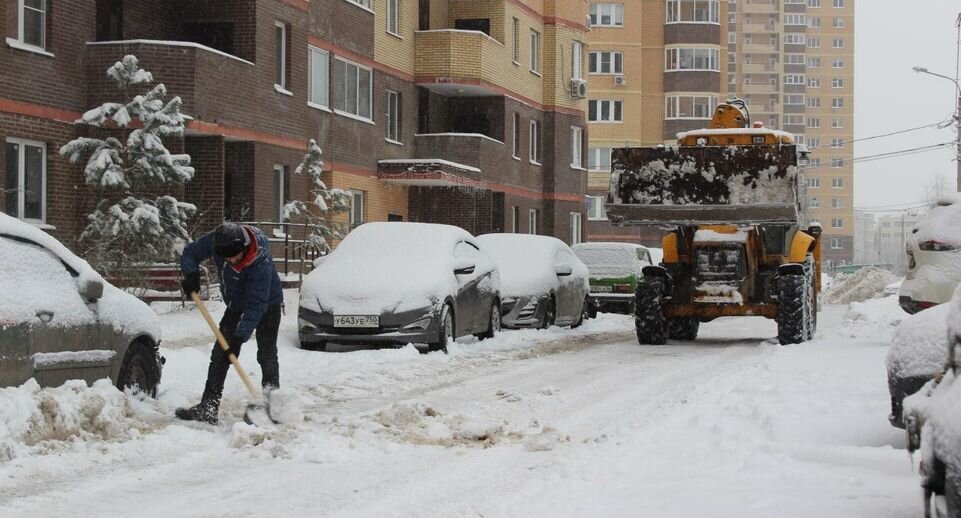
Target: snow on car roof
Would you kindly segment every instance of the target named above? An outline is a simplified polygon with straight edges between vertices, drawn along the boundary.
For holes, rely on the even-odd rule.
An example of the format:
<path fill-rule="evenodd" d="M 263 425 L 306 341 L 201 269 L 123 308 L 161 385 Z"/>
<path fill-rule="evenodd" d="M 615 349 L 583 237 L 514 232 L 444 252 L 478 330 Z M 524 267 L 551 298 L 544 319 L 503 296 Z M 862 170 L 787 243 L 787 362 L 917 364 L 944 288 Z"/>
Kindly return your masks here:
<path fill-rule="evenodd" d="M 84 281 L 90 279 L 103 280 L 101 276 L 90 267 L 89 263 L 73 254 L 70 250 L 54 237 L 33 225 L 12 217 L 6 214 L 0 213 L 0 234 L 5 234 L 32 241 L 44 247 L 80 274 L 80 280 Z"/>
<path fill-rule="evenodd" d="M 301 297 L 303 306 L 316 311 L 327 309 L 339 314 L 378 314 L 388 311 L 402 311 L 426 306 L 430 300 L 452 293 L 456 288 L 453 255 L 457 243 L 464 241 L 476 244 L 474 237 L 467 231 L 455 226 L 424 223 L 392 222 L 370 222 L 355 228 L 319 266 L 304 279 Z M 493 265 L 478 264 L 476 269 L 493 268 Z"/>
<path fill-rule="evenodd" d="M 563 242 L 554 237 L 537 235 L 500 233 L 482 235 L 477 238 L 482 250 L 494 260 L 500 273 L 501 285 L 501 296 L 506 297 L 547 294 L 560 283 L 555 272 L 555 257 L 559 248 L 565 246 Z"/>
<path fill-rule="evenodd" d="M 916 242 L 937 241 L 943 243 L 957 244 L 961 245 L 961 203 L 955 203 L 961 196 L 943 197 L 940 203 L 921 218 L 912 237 Z"/>

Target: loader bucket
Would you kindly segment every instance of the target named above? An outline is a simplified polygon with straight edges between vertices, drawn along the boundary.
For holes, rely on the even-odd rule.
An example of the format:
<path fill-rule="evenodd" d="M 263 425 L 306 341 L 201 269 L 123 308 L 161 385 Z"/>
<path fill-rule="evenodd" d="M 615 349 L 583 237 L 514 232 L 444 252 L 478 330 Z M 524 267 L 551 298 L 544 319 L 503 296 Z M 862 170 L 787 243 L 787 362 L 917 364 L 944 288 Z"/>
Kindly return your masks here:
<path fill-rule="evenodd" d="M 608 218 L 615 224 L 626 225 L 743 224 L 794 223 L 798 221 L 798 178 L 796 145 L 776 145 L 663 147 L 653 148 L 616 148 L 612 155 L 612 176 L 607 206 Z"/>

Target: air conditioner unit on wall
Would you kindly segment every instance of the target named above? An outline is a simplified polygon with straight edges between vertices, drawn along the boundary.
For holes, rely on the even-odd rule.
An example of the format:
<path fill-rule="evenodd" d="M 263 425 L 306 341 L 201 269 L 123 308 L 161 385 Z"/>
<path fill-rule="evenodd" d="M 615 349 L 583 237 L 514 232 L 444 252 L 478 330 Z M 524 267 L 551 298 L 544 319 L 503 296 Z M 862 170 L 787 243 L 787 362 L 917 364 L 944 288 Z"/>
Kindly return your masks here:
<path fill-rule="evenodd" d="M 621 75 L 615 75 L 614 78 L 614 84 L 617 85 L 627 85 L 625 76 Z"/>
<path fill-rule="evenodd" d="M 582 98 L 587 97 L 587 81 L 583 79 L 573 78 L 571 82 L 570 88 L 571 96 L 575 98 Z"/>

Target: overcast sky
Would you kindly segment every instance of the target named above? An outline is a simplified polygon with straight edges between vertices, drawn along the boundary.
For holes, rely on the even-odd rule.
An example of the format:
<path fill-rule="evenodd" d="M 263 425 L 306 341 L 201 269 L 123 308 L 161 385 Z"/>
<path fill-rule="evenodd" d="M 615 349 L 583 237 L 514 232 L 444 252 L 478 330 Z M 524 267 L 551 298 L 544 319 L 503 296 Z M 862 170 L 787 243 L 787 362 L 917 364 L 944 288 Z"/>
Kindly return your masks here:
<path fill-rule="evenodd" d="M 859 139 L 925 125 L 946 119 L 954 111 L 956 86 L 946 79 L 913 72 L 912 67 L 916 65 L 944 75 L 956 77 L 957 29 L 954 23 L 961 9 L 960 0 L 861 0 L 856 3 L 855 137 Z M 957 165 L 949 148 L 914 155 L 855 164 L 855 206 L 866 208 L 910 203 L 923 199 L 923 186 L 941 175 L 949 180 L 949 189 L 955 189 Z M 854 158 L 956 140 L 955 130 L 949 128 L 920 130 L 895 136 L 854 143 Z"/>

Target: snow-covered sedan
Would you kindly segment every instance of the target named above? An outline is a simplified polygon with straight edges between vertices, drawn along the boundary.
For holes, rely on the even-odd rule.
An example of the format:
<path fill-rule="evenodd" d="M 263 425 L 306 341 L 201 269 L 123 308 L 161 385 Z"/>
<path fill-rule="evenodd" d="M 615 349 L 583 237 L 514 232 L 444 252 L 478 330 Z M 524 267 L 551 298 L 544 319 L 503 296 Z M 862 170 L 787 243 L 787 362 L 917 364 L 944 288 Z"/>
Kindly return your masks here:
<path fill-rule="evenodd" d="M 0 213 L 0 386 L 17 386 L 34 377 L 41 386 L 57 386 L 71 379 L 82 379 L 89 383 L 108 376 L 119 389 L 132 388 L 155 396 L 161 376 L 162 360 L 158 351 L 160 336 L 159 318 L 145 303 L 109 284 L 83 260 L 77 257 L 52 236 L 34 226 Z"/>
<path fill-rule="evenodd" d="M 942 198 L 932 210 L 921 218 L 906 245 L 908 268 L 905 278 L 899 289 L 899 303 L 905 311 L 912 314 L 950 300 L 955 288 L 961 281 L 961 195 L 952 195 Z"/>
<path fill-rule="evenodd" d="M 589 287 L 587 268 L 563 241 L 551 236 L 503 233 L 481 235 L 477 238 L 483 251 L 492 257 L 497 265 L 501 279 L 502 312 L 501 319 L 504 327 L 521 328 L 546 328 L 552 325 L 579 326 L 587 316 Z"/>
<path fill-rule="evenodd" d="M 397 222 L 372 222 L 356 227 L 304 280 L 300 296 L 299 319 L 299 340 L 304 349 L 325 350 L 328 344 L 403 346 L 409 344 L 426 346 L 424 350 L 446 350 L 447 344 L 461 336 L 473 334 L 481 338 L 491 337 L 501 328 L 500 311 L 499 276 L 494 262 L 481 250 L 475 238 L 465 230 L 449 225 Z"/>
<path fill-rule="evenodd" d="M 948 304 L 943 304 L 934 308 L 908 317 L 899 326 L 895 332 L 886 359 L 889 390 L 891 398 L 891 412 L 888 419 L 893 426 L 904 428 L 903 411 L 903 399 L 919 391 L 926 383 L 940 374 L 943 370 L 946 352 L 945 339 L 947 335 L 947 326 Z"/>

